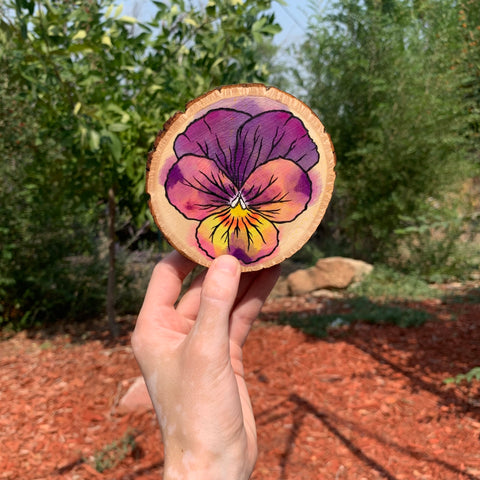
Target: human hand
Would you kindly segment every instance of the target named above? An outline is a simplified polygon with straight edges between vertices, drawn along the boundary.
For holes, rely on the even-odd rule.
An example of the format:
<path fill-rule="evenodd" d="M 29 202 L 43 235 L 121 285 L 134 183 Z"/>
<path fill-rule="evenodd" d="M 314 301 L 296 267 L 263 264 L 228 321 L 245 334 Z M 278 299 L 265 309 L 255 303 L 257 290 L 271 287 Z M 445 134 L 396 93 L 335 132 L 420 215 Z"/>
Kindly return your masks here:
<path fill-rule="evenodd" d="M 216 259 L 208 270 L 194 280 L 189 290 L 175 306 L 184 279 L 195 265 L 176 252 L 173 252 L 155 267 L 132 338 L 133 350 L 144 376 L 161 428 L 165 451 L 164 479 L 214 479 L 244 480 L 249 478 L 253 470 L 257 454 L 256 431 L 254 417 L 244 377 L 242 349 L 251 326 L 279 275 L 278 267 L 240 275 L 240 263 L 232 256 L 223 256 Z"/>

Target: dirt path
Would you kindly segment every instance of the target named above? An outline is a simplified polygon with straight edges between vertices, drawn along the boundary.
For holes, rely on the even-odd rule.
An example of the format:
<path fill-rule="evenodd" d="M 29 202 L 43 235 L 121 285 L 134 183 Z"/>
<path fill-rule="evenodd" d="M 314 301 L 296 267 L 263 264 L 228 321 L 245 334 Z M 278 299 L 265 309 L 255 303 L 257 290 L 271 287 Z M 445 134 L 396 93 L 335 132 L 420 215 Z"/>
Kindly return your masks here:
<path fill-rule="evenodd" d="M 289 326 L 278 326 L 269 321 L 258 322 L 248 339 L 245 356 L 247 378 L 256 414 L 260 452 L 253 480 L 369 479 L 400 479 L 465 480 L 480 479 L 480 382 L 461 387 L 443 384 L 445 378 L 480 365 L 480 304 L 464 299 L 457 302 L 426 301 L 416 306 L 431 312 L 437 318 L 421 327 L 407 329 L 358 323 L 353 327 L 334 330 L 325 340 L 309 337 Z M 151 411 L 122 414 L 117 410 L 118 400 L 139 373 L 128 342 L 134 318 L 124 318 L 122 324 L 124 335 L 120 341 L 111 344 L 107 336 L 90 331 L 54 331 L 41 335 L 20 334 L 0 342 L 0 480 L 71 479 L 153 480 L 161 478 L 162 448 L 154 416 Z M 279 301 L 265 306 L 265 319 L 271 319 L 286 306 Z"/>

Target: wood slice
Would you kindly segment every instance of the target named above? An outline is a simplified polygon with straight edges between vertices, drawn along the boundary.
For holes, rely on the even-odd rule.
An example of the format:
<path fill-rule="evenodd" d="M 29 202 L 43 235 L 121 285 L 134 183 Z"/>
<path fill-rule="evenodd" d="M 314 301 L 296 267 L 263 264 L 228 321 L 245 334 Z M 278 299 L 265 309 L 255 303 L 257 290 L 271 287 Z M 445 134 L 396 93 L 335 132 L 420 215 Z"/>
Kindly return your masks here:
<path fill-rule="evenodd" d="M 156 138 L 154 149 L 149 155 L 146 190 L 150 197 L 149 203 L 154 219 L 168 241 L 182 254 L 201 265 L 208 266 L 214 258 L 223 254 L 230 254 L 238 258 L 244 271 L 258 270 L 279 263 L 299 250 L 312 235 L 323 217 L 332 195 L 335 177 L 335 156 L 330 138 L 321 122 L 309 107 L 294 97 L 278 89 L 258 84 L 226 86 L 212 91 L 189 103 L 184 113 L 178 113 L 169 120 Z"/>

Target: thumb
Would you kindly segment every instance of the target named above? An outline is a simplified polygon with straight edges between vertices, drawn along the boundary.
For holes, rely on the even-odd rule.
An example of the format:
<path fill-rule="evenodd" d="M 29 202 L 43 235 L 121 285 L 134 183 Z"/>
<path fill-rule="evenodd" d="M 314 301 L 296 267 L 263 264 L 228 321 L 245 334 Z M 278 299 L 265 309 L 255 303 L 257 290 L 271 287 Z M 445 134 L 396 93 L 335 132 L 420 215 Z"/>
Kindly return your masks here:
<path fill-rule="evenodd" d="M 229 331 L 229 319 L 231 311 L 235 302 L 239 286 L 241 269 L 238 261 L 234 256 L 223 255 L 213 261 L 205 277 L 202 288 L 200 299 L 200 305 L 198 314 L 193 333 L 195 337 L 201 337 L 202 341 L 211 348 L 222 345 L 228 345 Z"/>

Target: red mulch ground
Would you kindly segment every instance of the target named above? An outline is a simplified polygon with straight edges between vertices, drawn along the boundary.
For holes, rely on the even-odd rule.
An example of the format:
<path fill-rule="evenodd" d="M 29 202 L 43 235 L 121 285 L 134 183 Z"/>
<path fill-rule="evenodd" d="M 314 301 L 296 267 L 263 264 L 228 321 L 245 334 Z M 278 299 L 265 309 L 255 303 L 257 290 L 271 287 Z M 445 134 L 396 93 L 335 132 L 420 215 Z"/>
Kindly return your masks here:
<path fill-rule="evenodd" d="M 253 480 L 320 479 L 420 479 L 449 480 L 480 479 L 480 382 L 462 386 L 445 385 L 442 380 L 480 365 L 480 305 L 477 298 L 474 302 L 454 302 L 426 301 L 416 305 L 435 314 L 436 319 L 420 327 L 407 329 L 358 323 L 352 327 L 334 330 L 324 339 L 311 338 L 288 326 L 279 326 L 264 320 L 254 327 L 246 346 L 245 355 L 247 378 L 256 414 L 260 452 Z M 122 414 L 117 409 L 118 401 L 139 373 L 129 345 L 128 335 L 134 318 L 126 318 L 121 321 L 124 335 L 117 343 L 98 332 L 79 329 L 15 335 L 0 341 L 0 479 L 16 480 L 63 479 L 79 480 L 86 479 L 146 480 L 161 478 L 162 450 L 159 432 L 152 411 Z M 318 309 L 328 300 L 320 299 L 289 299 L 267 304 L 264 311 L 268 321 L 280 309 Z M 113 465 L 100 473 L 95 467 L 108 467 L 108 460 Z"/>

